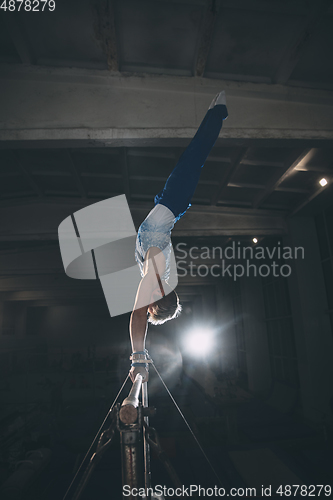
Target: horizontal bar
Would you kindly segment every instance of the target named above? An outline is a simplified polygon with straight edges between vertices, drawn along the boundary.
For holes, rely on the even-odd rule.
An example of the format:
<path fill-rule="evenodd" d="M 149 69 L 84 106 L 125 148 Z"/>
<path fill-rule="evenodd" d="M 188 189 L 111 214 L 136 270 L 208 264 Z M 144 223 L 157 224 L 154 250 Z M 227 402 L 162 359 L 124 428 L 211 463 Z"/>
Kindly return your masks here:
<path fill-rule="evenodd" d="M 139 405 L 139 395 L 141 390 L 142 384 L 142 375 L 138 373 L 127 398 L 125 398 L 122 404 L 120 409 L 119 416 L 120 420 L 125 424 L 130 424 L 135 422 L 137 418 L 137 409 Z"/>

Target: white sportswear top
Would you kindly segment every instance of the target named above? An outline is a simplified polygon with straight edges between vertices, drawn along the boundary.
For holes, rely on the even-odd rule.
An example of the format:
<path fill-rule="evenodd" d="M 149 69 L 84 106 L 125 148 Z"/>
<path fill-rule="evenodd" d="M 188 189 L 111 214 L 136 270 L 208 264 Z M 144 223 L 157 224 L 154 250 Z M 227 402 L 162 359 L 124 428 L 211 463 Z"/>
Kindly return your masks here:
<path fill-rule="evenodd" d="M 161 249 L 164 255 L 166 262 L 166 266 L 165 271 L 161 279 L 166 280 L 170 277 L 170 258 L 172 246 L 171 241 L 171 230 L 173 229 L 175 221 L 175 217 L 171 210 L 162 204 L 157 204 L 150 212 L 139 228 L 136 241 L 135 258 L 139 266 L 142 278 L 144 276 L 143 267 L 145 256 L 150 247 L 157 247 Z"/>

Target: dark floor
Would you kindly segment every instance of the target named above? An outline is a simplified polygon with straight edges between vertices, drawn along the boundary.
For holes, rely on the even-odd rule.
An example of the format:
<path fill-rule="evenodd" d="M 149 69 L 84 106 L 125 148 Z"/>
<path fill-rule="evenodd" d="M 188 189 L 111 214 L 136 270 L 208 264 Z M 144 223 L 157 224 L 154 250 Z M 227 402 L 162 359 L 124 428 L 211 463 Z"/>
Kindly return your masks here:
<path fill-rule="evenodd" d="M 272 470 L 280 467 L 279 481 L 283 484 L 291 478 L 296 478 L 304 484 L 332 484 L 333 459 L 332 440 L 329 429 L 314 428 L 295 417 L 295 412 L 281 412 L 264 401 L 253 398 L 213 398 L 206 396 L 193 380 L 184 374 L 181 383 L 173 388 L 172 393 L 202 445 L 215 471 L 213 472 L 162 385 L 150 375 L 155 389 L 150 398 L 150 405 L 158 408 L 155 416 L 149 422 L 158 431 L 162 445 L 184 486 L 196 484 L 206 488 L 221 484 L 225 488 L 244 488 L 273 481 Z M 41 470 L 35 471 L 21 494 L 17 494 L 20 477 L 11 493 L 2 492 L 1 499 L 44 500 L 57 500 L 62 499 L 75 473 L 106 414 L 111 401 L 97 398 L 89 401 L 66 402 L 55 417 L 48 408 L 37 405 L 29 410 L 29 416 L 21 415 L 21 427 L 2 439 L 1 479 L 3 486 L 14 473 L 29 466 L 15 463 L 26 458 L 27 452 L 35 449 L 50 450 L 50 459 Z M 113 443 L 96 468 L 82 496 L 82 500 L 110 498 L 121 498 L 120 436 L 116 433 Z M 152 460 L 152 476 L 154 484 L 173 486 L 161 463 L 153 455 Z M 120 386 L 115 380 L 110 388 L 110 393 L 116 394 Z M 1 421 L 1 429 L 8 428 L 9 421 Z M 127 385 L 120 399 L 124 398 L 131 385 Z M 69 493 L 67 498 L 71 500 L 75 487 Z M 251 480 L 246 473 L 251 470 Z"/>

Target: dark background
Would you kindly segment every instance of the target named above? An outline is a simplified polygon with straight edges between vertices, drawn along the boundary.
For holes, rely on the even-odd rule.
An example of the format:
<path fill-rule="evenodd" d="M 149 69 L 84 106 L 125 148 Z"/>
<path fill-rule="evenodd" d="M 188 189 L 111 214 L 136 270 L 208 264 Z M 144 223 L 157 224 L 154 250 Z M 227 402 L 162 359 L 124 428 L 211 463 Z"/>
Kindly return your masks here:
<path fill-rule="evenodd" d="M 252 246 L 304 248 L 305 259 L 284 260 L 291 268 L 290 277 L 244 277 L 180 276 L 177 289 L 184 311 L 178 319 L 159 327 L 149 327 L 147 346 L 162 375 L 207 454 L 224 487 L 256 487 L 259 495 L 261 485 L 332 484 L 333 456 L 333 221 L 332 186 L 333 175 L 332 88 L 333 13 L 331 1 L 240 1 L 171 0 L 147 1 L 56 2 L 55 12 L 0 12 L 1 147 L 0 152 L 0 466 L 1 498 L 50 500 L 62 498 L 129 370 L 129 313 L 111 319 L 99 281 L 74 280 L 65 275 L 57 238 L 58 225 L 70 214 L 88 205 L 125 193 L 137 228 L 152 207 L 154 195 L 159 192 L 216 93 L 226 87 L 230 115 L 202 173 L 191 209 L 175 228 L 172 240 L 178 261 L 177 243 L 195 247 L 193 264 L 221 265 L 221 259 L 200 259 L 200 247 Z M 153 370 L 151 370 L 150 401 L 158 410 L 151 422 L 160 434 L 161 443 L 184 484 L 219 484 Z M 120 498 L 121 482 L 119 435 L 92 476 L 83 498 Z M 214 333 L 214 344 L 207 354 L 197 357 L 188 354 L 183 340 L 195 329 Z M 173 485 L 158 461 L 152 457 L 153 484 Z M 324 189 L 318 183 L 323 177 L 329 182 Z M 119 400 L 128 395 L 129 382 Z M 104 95 L 110 84 L 110 102 Z"/>

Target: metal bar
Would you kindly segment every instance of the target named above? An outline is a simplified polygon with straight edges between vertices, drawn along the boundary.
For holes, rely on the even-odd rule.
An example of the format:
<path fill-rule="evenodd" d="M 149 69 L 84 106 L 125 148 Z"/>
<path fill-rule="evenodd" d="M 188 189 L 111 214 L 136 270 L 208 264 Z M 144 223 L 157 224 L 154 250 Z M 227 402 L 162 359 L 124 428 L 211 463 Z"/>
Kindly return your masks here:
<path fill-rule="evenodd" d="M 119 413 L 120 419 L 124 424 L 130 424 L 134 423 L 137 419 L 138 412 L 137 409 L 139 405 L 139 396 L 142 385 L 142 375 L 138 373 L 133 384 L 129 394 L 127 398 L 125 398 L 123 402 Z"/>
<path fill-rule="evenodd" d="M 312 148 L 308 148 L 302 151 L 300 150 L 293 150 L 286 160 L 283 169 L 283 173 L 279 172 L 275 174 L 268 184 L 263 192 L 259 194 L 253 202 L 253 208 L 258 208 L 271 194 L 274 191 L 279 187 L 281 183 L 287 179 L 310 152 Z"/>
<path fill-rule="evenodd" d="M 128 404 L 132 404 L 133 406 L 137 407 L 139 403 L 139 396 L 142 384 L 142 376 L 139 372 L 137 375 L 127 398 L 123 401 L 122 406 L 124 406 Z"/>
<path fill-rule="evenodd" d="M 147 495 L 148 500 L 152 499 L 151 498 L 150 491 L 151 485 L 151 481 L 150 458 L 150 446 L 148 440 L 147 430 L 148 429 L 144 428 L 144 434 L 143 432 L 144 440 L 144 468 L 145 488 Z M 148 408 L 148 383 L 146 382 L 142 384 L 142 402 L 143 408 Z M 147 427 L 149 426 L 149 417 L 145 415 L 144 420 Z"/>

